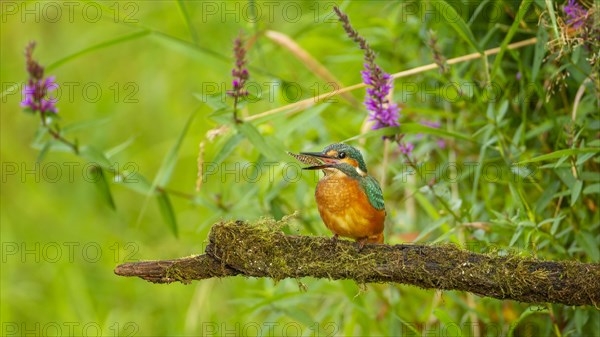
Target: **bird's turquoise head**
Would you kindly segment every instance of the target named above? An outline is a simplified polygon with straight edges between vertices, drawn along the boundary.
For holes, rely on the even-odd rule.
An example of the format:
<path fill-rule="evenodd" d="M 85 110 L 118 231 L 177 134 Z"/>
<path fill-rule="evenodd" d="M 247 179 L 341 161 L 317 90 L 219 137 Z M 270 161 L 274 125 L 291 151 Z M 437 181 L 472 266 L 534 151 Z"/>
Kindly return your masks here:
<path fill-rule="evenodd" d="M 337 169 L 349 175 L 353 175 L 357 174 L 360 176 L 367 176 L 367 168 L 361 153 L 358 149 L 349 145 L 341 143 L 328 145 L 322 152 L 303 152 L 302 155 L 305 155 L 319 158 L 323 163 L 322 165 L 318 165 L 305 168 L 313 170 L 318 169 Z"/>

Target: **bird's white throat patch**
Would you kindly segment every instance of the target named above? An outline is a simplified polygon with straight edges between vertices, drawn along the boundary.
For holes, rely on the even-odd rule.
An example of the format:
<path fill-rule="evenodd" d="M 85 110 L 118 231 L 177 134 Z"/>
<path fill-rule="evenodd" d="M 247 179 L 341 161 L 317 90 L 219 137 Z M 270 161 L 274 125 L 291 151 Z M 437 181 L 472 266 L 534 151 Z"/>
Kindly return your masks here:
<path fill-rule="evenodd" d="M 367 173 L 363 171 L 358 167 L 355 168 L 357 173 L 361 176 L 363 177 L 367 175 Z"/>

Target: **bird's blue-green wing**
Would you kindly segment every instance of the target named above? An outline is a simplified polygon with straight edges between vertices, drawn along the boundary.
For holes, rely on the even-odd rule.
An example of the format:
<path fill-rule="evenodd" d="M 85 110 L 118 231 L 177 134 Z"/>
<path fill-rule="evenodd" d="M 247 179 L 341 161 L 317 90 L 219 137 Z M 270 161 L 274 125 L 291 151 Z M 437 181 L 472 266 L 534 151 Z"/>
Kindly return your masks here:
<path fill-rule="evenodd" d="M 362 177 L 360 184 L 363 189 L 367 195 L 370 203 L 375 209 L 381 210 L 385 208 L 384 203 L 383 194 L 378 182 L 374 178 L 370 176 Z"/>

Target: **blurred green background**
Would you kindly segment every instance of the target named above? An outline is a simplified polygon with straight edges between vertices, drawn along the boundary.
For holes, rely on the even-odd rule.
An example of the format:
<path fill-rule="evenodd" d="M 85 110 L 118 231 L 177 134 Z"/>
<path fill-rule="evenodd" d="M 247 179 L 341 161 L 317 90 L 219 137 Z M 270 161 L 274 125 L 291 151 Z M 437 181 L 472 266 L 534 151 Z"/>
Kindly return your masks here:
<path fill-rule="evenodd" d="M 266 36 L 267 30 L 286 34 L 346 86 L 361 82 L 362 54 L 331 13 L 334 2 L 293 1 L 283 2 L 186 1 L 29 2 L 3 1 L 1 29 L 2 104 L 0 145 L 2 165 L 1 212 L 2 269 L 1 308 L 2 335 L 203 336 L 239 335 L 318 336 L 412 335 L 443 336 L 450 335 L 595 336 L 600 330 L 598 309 L 501 301 L 458 292 L 439 292 L 400 285 L 358 285 L 350 281 L 245 279 L 238 277 L 164 286 L 113 275 L 113 268 L 121 262 L 173 258 L 202 253 L 210 226 L 221 219 L 254 220 L 299 212 L 299 217 L 284 230 L 303 235 L 331 235 L 321 223 L 313 198 L 316 176 L 304 174 L 300 179 L 284 179 L 288 165 L 295 162 L 282 151 L 317 151 L 329 144 L 363 135 L 349 142 L 362 148 L 371 173 L 383 183 L 388 217 L 386 242 L 453 242 L 479 252 L 512 253 L 552 260 L 600 261 L 599 172 L 599 123 L 597 66 L 585 59 L 599 51 L 579 43 L 545 44 L 567 29 L 562 2 L 535 1 L 527 6 L 517 1 L 439 2 L 348 1 L 338 3 L 378 54 L 378 62 L 389 74 L 434 62 L 434 48 L 447 59 L 502 46 L 503 59 L 474 60 L 400 79 L 395 82 L 394 100 L 403 107 L 400 132 L 415 145 L 414 158 L 433 172 L 428 176 L 410 175 L 396 144 L 387 143 L 365 126 L 364 89 L 351 91 L 351 100 L 339 96 L 294 113 L 287 111 L 252 121 L 259 135 L 253 138 L 237 134 L 230 121 L 231 101 L 223 94 L 231 86 L 232 43 L 241 31 L 249 45 L 249 72 L 260 101 L 243 105 L 242 116 L 249 116 L 327 92 L 333 88 L 294 53 Z M 40 159 L 41 145 L 50 139 L 39 132 L 40 117 L 21 112 L 21 90 L 27 78 L 22 51 L 31 40 L 38 41 L 34 56 L 59 83 L 58 114 L 64 137 L 97 150 L 81 157 L 56 145 Z M 94 182 L 90 161 L 105 157 L 116 173 L 145 177 L 149 184 L 108 183 L 114 208 L 103 185 Z M 206 175 L 199 192 L 195 192 L 200 142 L 204 142 L 203 163 L 216 163 L 220 170 Z M 457 179 L 442 179 L 447 163 L 480 163 L 472 172 L 463 171 Z M 439 122 L 448 135 L 431 134 L 418 124 L 424 121 Z M 536 37 L 541 42 L 509 51 L 505 43 Z M 162 209 L 148 188 L 154 180 L 163 192 Z M 513 165 L 555 151 L 572 151 L 520 166 Z M 229 126 L 211 141 L 207 139 L 207 131 Z M 504 173 L 499 177 L 483 169 L 487 165 Z M 583 7 L 598 12 L 590 0 Z M 269 161 L 278 163 L 269 176 Z M 108 182 L 114 176 L 103 166 Z M 437 178 L 430 190 L 427 186 L 433 175 Z M 489 83 L 500 89 L 491 93 Z"/>

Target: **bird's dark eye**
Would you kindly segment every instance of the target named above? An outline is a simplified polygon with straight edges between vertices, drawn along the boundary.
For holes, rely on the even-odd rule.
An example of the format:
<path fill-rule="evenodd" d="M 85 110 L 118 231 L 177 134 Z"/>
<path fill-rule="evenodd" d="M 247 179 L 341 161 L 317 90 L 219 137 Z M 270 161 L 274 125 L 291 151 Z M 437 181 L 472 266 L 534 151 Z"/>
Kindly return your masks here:
<path fill-rule="evenodd" d="M 345 152 L 342 152 L 338 153 L 338 158 L 341 159 L 345 158 L 346 157 L 346 153 Z"/>

